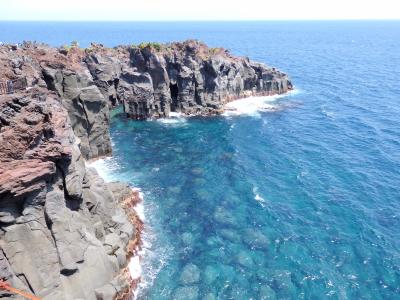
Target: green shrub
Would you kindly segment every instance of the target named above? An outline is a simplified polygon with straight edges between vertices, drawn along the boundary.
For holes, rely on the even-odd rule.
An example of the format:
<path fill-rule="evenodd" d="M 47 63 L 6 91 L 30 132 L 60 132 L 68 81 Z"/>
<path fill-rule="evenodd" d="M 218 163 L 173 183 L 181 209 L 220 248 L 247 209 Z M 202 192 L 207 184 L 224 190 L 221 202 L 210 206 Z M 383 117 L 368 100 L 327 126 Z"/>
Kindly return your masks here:
<path fill-rule="evenodd" d="M 142 49 L 148 48 L 153 49 L 157 51 L 160 51 L 162 49 L 162 45 L 160 43 L 154 42 L 144 42 L 138 45 L 139 49 L 144 50 Z"/>

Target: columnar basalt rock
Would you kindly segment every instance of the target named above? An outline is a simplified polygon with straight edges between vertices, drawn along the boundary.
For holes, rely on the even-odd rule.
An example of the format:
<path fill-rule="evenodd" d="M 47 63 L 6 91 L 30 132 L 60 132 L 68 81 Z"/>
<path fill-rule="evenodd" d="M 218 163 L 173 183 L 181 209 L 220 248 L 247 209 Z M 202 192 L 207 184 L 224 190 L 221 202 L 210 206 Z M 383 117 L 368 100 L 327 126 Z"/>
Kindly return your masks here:
<path fill-rule="evenodd" d="M 93 78 L 95 84 L 99 89 L 105 98 L 110 101 L 113 106 L 119 104 L 116 89 L 118 85 L 119 79 L 121 72 L 121 62 L 116 58 L 111 56 L 101 55 L 94 53 L 86 56 L 84 60 Z"/>
<path fill-rule="evenodd" d="M 144 120 L 148 118 L 151 108 L 154 102 L 154 91 L 152 79 L 149 73 L 145 73 L 133 72 L 126 71 L 121 74 L 120 81 L 117 91 L 120 98 L 124 99 L 124 110 L 129 111 L 132 118 L 139 120 Z"/>
<path fill-rule="evenodd" d="M 236 99 L 252 96 L 261 96 L 287 93 L 293 87 L 286 74 L 262 64 L 253 62 L 246 58 L 236 57 L 225 50 L 220 48 L 209 48 L 204 44 L 197 41 L 188 41 L 181 43 L 174 43 L 155 47 L 149 44 L 144 47 L 130 48 L 131 65 L 139 71 L 149 73 L 153 81 L 154 100 L 146 103 L 138 98 L 127 100 L 134 103 L 127 112 L 132 117 L 137 119 L 137 111 L 133 108 L 142 104 L 148 112 L 147 117 L 152 118 L 168 116 L 170 111 L 199 115 L 217 114 L 223 111 L 224 104 Z"/>
<path fill-rule="evenodd" d="M 75 134 L 79 139 L 81 143 L 81 153 L 88 159 L 111 154 L 110 139 L 108 131 L 109 121 L 109 106 L 108 102 L 97 86 L 93 84 L 90 73 L 68 70 L 53 69 L 49 67 L 45 67 L 42 72 L 44 81 L 47 83 L 47 87 L 56 92 L 61 98 L 61 102 L 68 112 L 72 123 Z"/>

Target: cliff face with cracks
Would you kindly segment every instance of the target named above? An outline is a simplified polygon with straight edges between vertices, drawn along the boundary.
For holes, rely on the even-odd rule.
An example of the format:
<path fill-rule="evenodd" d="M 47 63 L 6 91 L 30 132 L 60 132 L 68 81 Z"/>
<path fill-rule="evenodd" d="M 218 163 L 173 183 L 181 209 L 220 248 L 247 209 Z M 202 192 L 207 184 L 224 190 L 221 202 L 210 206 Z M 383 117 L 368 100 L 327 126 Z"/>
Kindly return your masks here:
<path fill-rule="evenodd" d="M 128 116 L 135 119 L 167 117 L 171 111 L 204 115 L 220 113 L 225 103 L 234 99 L 255 95 L 267 95 L 283 93 L 293 88 L 287 76 L 273 68 L 231 55 L 223 49 L 211 49 L 199 42 L 188 41 L 165 45 L 152 44 L 135 47 L 122 46 L 111 49 L 96 45 L 83 50 L 77 47 L 65 48 L 54 48 L 39 44 L 25 43 L 20 47 L 0 46 L 0 81 L 27 78 L 29 89 L 0 97 L 0 277 L 6 279 L 12 286 L 35 294 L 45 299 L 101 299 L 126 298 L 134 284 L 126 271 L 128 261 L 140 241 L 141 224 L 131 208 L 139 199 L 127 185 L 119 183 L 106 184 L 94 170 L 86 166 L 84 161 L 112 154 L 109 133 L 109 113 L 112 106 L 122 103 Z M 0 298 L 16 297 L 0 291 Z"/>
<path fill-rule="evenodd" d="M 0 250 L 0 276 L 8 281 L 12 286 L 35 294 L 45 299 L 110 299 L 130 288 L 129 279 L 122 271 L 127 265 L 131 252 L 128 246 L 137 234 L 135 226 L 128 218 L 127 213 L 120 204 L 133 196 L 129 186 L 117 183 L 106 184 L 98 175 L 94 169 L 87 168 L 79 147 L 79 141 L 74 134 L 68 114 L 58 98 L 39 88 L 32 91 L 0 97 Z M 2 293 L 0 297 L 12 297 L 8 293 Z"/>
<path fill-rule="evenodd" d="M 194 41 L 188 41 L 184 43 L 177 43 L 166 45 L 150 46 L 130 49 L 130 62 L 135 72 L 123 72 L 121 76 L 123 80 L 120 88 L 122 99 L 126 99 L 125 104 L 125 109 L 132 118 L 141 119 L 168 116 L 170 112 L 180 112 L 185 114 L 200 115 L 218 114 L 222 112 L 224 104 L 233 100 L 246 97 L 272 95 L 285 93 L 293 88 L 286 74 L 260 63 L 253 62 L 246 58 L 233 56 L 228 51 L 221 48 L 209 48 L 204 44 Z M 131 88 L 127 88 L 125 83 L 128 83 Z"/>

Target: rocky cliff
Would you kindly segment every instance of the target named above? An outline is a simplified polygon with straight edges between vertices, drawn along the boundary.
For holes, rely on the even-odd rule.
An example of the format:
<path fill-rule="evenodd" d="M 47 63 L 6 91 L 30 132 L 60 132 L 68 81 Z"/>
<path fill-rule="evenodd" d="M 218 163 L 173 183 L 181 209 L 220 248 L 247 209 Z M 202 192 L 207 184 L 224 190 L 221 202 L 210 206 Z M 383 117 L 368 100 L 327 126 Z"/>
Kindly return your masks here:
<path fill-rule="evenodd" d="M 133 118 L 142 119 L 153 117 L 167 117 L 170 112 L 180 112 L 185 114 L 204 115 L 222 113 L 224 104 L 230 101 L 251 96 L 259 96 L 279 94 L 285 93 L 293 88 L 286 74 L 260 63 L 255 63 L 246 58 L 233 56 L 228 51 L 221 48 L 210 48 L 203 44 L 196 41 L 188 41 L 183 43 L 176 43 L 165 45 L 150 44 L 140 47 L 129 48 L 130 58 L 130 63 L 134 70 L 133 72 L 127 70 L 122 73 L 122 82 L 119 87 L 120 99 L 124 100 L 126 112 Z"/>
<path fill-rule="evenodd" d="M 86 167 L 80 148 L 79 139 L 75 136 L 68 113 L 57 96 L 35 88 L 29 91 L 0 97 L 0 277 L 6 279 L 12 286 L 35 294 L 45 299 L 110 299 L 130 289 L 130 279 L 123 273 L 132 252 L 130 245 L 137 234 L 134 222 L 129 217 L 129 210 L 123 208 L 122 202 L 136 201 L 131 189 L 125 185 L 116 183 L 106 184 L 93 169 Z M 0 297 L 12 296 L 3 292 Z"/>
<path fill-rule="evenodd" d="M 90 48 L 66 47 L 58 49 L 44 46 L 26 43 L 20 48 L 10 51 L 10 46 L 0 47 L 4 72 L 3 79 L 27 76 L 29 84 L 42 86 L 57 93 L 70 115 L 76 135 L 81 139 L 83 155 L 88 158 L 110 154 L 109 137 L 106 128 L 108 123 L 107 110 L 110 105 L 123 104 L 127 115 L 134 119 L 142 119 L 168 117 L 170 112 L 200 115 L 217 114 L 223 111 L 224 104 L 235 99 L 256 96 L 279 94 L 285 93 L 293 88 L 286 74 L 260 63 L 253 62 L 247 58 L 237 57 L 222 48 L 210 48 L 198 41 L 187 41 L 182 43 L 161 44 L 151 43 L 135 46 L 120 46 L 112 49 L 93 44 Z"/>
<path fill-rule="evenodd" d="M 293 88 L 285 73 L 247 59 L 233 56 L 223 49 L 211 49 L 196 40 L 165 45 L 147 44 L 136 46 L 121 46 L 111 49 L 94 44 L 89 48 L 68 47 L 56 48 L 34 43 L 25 43 L 18 47 L 7 45 L 0 46 L 0 82 L 9 81 L 4 86 L 10 94 L 0 94 L 0 276 L 15 287 L 35 294 L 45 299 L 120 299 L 129 294 L 134 284 L 126 271 L 128 261 L 140 241 L 140 222 L 132 209 L 139 197 L 126 185 L 119 183 L 106 184 L 94 170 L 86 166 L 86 161 L 111 154 L 109 128 L 110 108 L 122 103 L 128 116 L 135 119 L 166 117 L 172 112 L 207 115 L 220 113 L 225 103 L 235 99 L 255 95 L 281 94 Z M 28 87 L 21 89 L 11 83 L 23 78 Z M 16 297 L 0 291 L 0 298 Z"/>

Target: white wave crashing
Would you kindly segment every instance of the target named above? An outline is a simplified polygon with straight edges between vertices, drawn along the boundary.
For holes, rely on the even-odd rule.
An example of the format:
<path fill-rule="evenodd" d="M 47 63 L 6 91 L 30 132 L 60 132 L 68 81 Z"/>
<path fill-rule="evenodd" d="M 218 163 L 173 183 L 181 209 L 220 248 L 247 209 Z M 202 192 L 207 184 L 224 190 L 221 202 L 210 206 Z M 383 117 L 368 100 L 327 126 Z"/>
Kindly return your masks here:
<path fill-rule="evenodd" d="M 230 102 L 225 105 L 225 112 L 221 115 L 226 116 L 234 116 L 243 115 L 256 116 L 260 116 L 259 112 L 266 111 L 276 111 L 281 109 L 281 106 L 277 103 L 273 103 L 278 99 L 284 97 L 291 96 L 298 93 L 298 90 L 294 90 L 287 93 L 280 95 L 249 97 L 236 100 Z"/>
<path fill-rule="evenodd" d="M 184 114 L 176 112 L 170 112 L 169 117 L 167 118 L 163 118 L 157 119 L 157 122 L 167 125 L 181 125 L 186 123 L 187 121 L 187 119 Z"/>
<path fill-rule="evenodd" d="M 151 211 L 155 208 L 151 204 L 147 203 L 145 207 L 146 213 L 149 217 L 149 219 L 143 232 L 142 233 L 142 249 L 138 254 L 140 257 L 140 270 L 145 272 L 141 273 L 139 284 L 136 290 L 135 289 L 133 300 L 141 298 L 153 284 L 159 273 L 165 266 L 169 260 L 169 256 L 173 252 L 172 248 L 166 245 L 164 240 L 160 243 L 160 236 L 156 232 L 152 226 L 154 222 L 154 216 Z M 135 271 L 138 269 L 134 269 L 131 271 Z M 138 212 L 139 216 L 142 213 Z"/>
<path fill-rule="evenodd" d="M 110 156 L 88 162 L 85 162 L 85 165 L 88 167 L 94 168 L 100 176 L 102 178 L 107 182 L 109 182 L 117 180 L 119 180 L 113 176 L 114 172 L 113 171 L 118 169 L 121 167 L 111 158 L 113 157 Z"/>
<path fill-rule="evenodd" d="M 130 261 L 128 265 L 130 275 L 133 280 L 139 279 L 141 277 L 142 271 L 139 254 L 130 259 Z"/>
<path fill-rule="evenodd" d="M 276 100 L 276 96 L 267 96 L 265 97 L 251 97 L 237 100 L 230 102 L 225 105 L 225 112 L 222 114 L 225 116 L 247 115 L 251 115 L 255 116 L 259 115 L 259 111 L 272 111 L 278 106 L 270 103 Z"/>

